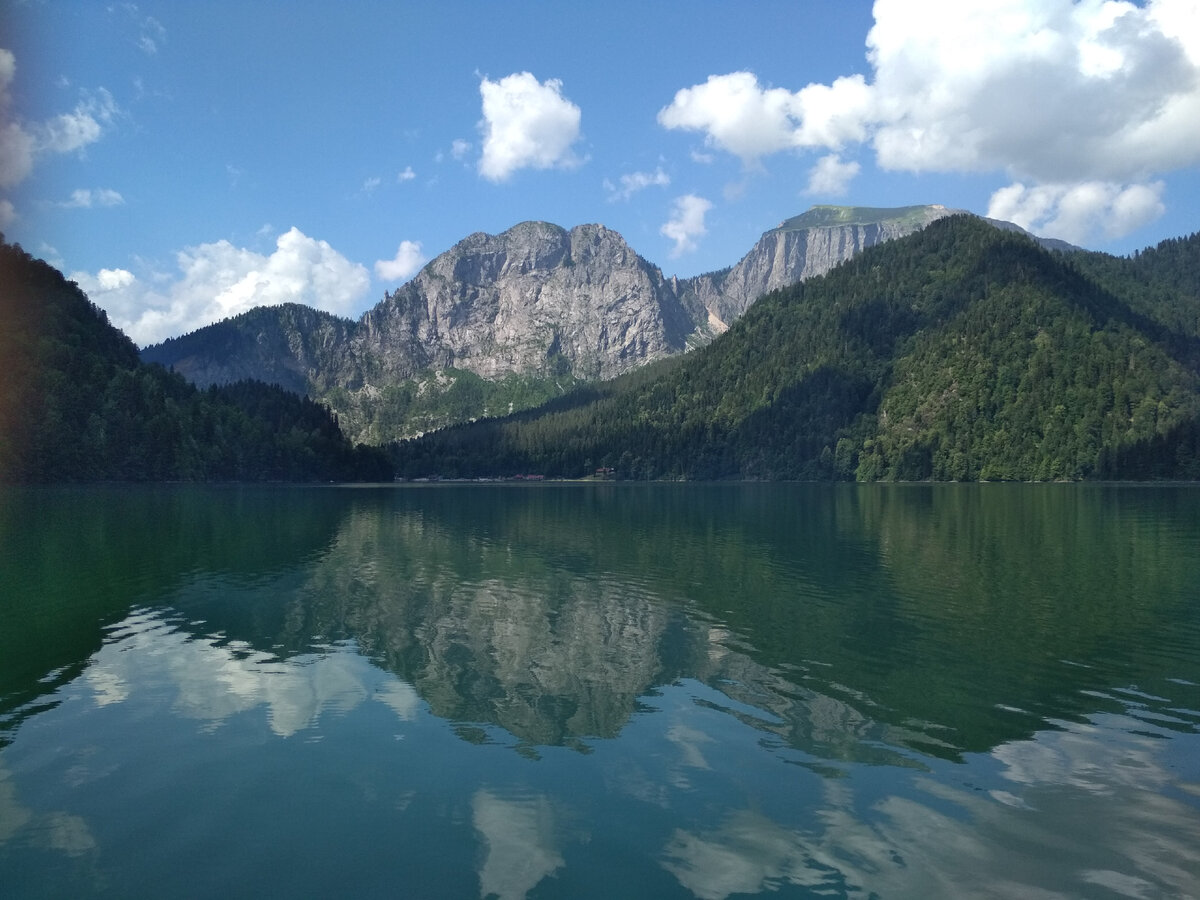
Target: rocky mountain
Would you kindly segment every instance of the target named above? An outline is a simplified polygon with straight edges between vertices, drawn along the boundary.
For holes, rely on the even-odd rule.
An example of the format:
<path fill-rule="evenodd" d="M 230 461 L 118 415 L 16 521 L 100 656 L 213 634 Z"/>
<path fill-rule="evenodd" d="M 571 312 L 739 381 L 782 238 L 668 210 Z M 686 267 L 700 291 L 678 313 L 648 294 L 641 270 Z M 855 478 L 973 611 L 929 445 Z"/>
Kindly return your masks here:
<path fill-rule="evenodd" d="M 581 379 L 610 378 L 650 360 L 682 351 L 695 326 L 660 271 L 635 253 L 619 234 L 600 225 L 582 225 L 568 231 L 547 223 L 526 221 L 497 236 L 475 233 L 429 263 L 417 276 L 364 315 L 351 343 L 362 367 L 384 379 L 410 378 L 425 370 L 464 369 L 490 380 L 513 374 L 560 374 L 566 369 Z"/>
<path fill-rule="evenodd" d="M 355 323 L 294 304 L 259 309 L 142 350 L 142 359 L 166 365 L 202 387 L 251 377 L 280 385 L 329 404 L 356 441 L 383 442 L 485 415 L 503 414 L 542 402 L 583 380 L 606 379 L 706 342 L 726 329 L 762 294 L 824 273 L 870 246 L 912 233 L 955 211 L 938 205 L 889 209 L 819 206 L 768 231 L 742 260 L 727 270 L 686 279 L 669 278 L 635 252 L 618 233 L 596 224 L 566 229 L 543 222 L 524 222 L 499 235 L 474 233 L 434 260 Z"/>
<path fill-rule="evenodd" d="M 667 366 L 655 365 L 518 416 L 460 426 L 396 446 L 397 470 L 404 476 L 472 477 L 534 472 L 549 477 L 581 477 L 609 467 L 617 478 L 706 480 L 719 479 L 958 481 L 1200 478 L 1200 234 L 1163 243 L 1130 259 L 1090 253 L 1051 253 L 1028 238 L 968 216 L 951 216 L 905 237 L 869 248 L 851 264 L 761 298 L 718 340 Z"/>

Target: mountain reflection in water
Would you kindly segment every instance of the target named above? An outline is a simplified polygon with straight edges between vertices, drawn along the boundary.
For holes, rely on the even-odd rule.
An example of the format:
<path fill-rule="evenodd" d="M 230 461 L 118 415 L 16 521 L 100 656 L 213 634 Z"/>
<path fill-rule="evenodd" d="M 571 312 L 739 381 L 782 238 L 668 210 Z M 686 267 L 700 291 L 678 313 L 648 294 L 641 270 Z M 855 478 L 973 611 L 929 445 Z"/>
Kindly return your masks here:
<path fill-rule="evenodd" d="M 1200 490 L 1065 486 L 558 486 L 352 489 L 91 489 L 13 492 L 0 507 L 4 609 L 0 689 L 0 879 L 22 895 L 147 896 L 177 888 L 393 894 L 399 877 L 417 893 L 434 896 L 726 896 L 772 890 L 799 895 L 963 896 L 1188 894 L 1200 881 L 1200 574 Z"/>

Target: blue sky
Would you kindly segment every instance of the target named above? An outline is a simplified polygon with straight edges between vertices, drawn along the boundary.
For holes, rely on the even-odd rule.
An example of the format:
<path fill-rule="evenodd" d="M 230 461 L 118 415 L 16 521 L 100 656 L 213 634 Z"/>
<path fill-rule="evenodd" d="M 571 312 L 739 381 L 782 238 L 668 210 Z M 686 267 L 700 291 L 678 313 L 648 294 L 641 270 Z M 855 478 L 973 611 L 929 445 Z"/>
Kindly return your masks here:
<path fill-rule="evenodd" d="M 1130 3 L 1057 0 L 641 3 L 463 2 L 72 2 L 0 0 L 0 230 L 69 273 L 140 344 L 161 340 L 257 305 L 295 300 L 355 318 L 434 256 L 474 231 L 500 232 L 522 220 L 606 224 L 668 274 L 690 275 L 734 264 L 770 227 L 818 202 L 881 206 L 935 203 L 989 213 L 1091 248 L 1123 253 L 1200 229 L 1200 0 Z"/>

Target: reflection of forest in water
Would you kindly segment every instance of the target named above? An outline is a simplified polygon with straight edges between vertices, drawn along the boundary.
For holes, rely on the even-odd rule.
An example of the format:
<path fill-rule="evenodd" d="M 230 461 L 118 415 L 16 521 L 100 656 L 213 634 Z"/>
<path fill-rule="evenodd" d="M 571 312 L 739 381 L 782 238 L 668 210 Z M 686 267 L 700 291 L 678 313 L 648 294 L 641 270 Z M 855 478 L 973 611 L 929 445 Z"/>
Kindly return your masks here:
<path fill-rule="evenodd" d="M 903 747 L 951 757 L 1031 734 L 1050 718 L 1078 719 L 1106 703 L 1094 693 L 1183 675 L 1197 645 L 1197 611 L 1188 604 L 1199 577 L 1195 491 L 1085 486 L 548 485 L 539 487 L 116 489 L 19 492 L 3 499 L 4 593 L 15 598 L 1 632 L 3 710 L 31 713 L 47 690 L 76 677 L 105 640 L 167 641 L 192 695 L 180 703 L 202 717 L 267 701 L 281 733 L 292 733 L 324 706 L 343 707 L 367 695 L 354 653 L 400 678 L 393 702 L 409 710 L 420 700 L 475 740 L 497 725 L 527 745 L 578 745 L 619 734 L 646 695 L 686 678 L 704 682 L 729 700 L 729 711 L 783 743 L 824 759 L 907 761 Z M 120 694 L 121 673 L 97 671 L 96 688 Z M 129 611 L 162 606 L 174 612 L 144 620 Z M 226 687 L 200 689 L 208 672 Z"/>

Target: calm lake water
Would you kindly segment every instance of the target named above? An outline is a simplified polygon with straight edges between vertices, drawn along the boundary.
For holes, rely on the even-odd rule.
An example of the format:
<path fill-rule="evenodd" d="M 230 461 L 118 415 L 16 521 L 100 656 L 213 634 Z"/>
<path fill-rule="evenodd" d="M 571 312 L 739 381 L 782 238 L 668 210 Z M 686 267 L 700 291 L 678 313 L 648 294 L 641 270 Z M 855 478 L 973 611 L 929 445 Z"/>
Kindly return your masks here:
<path fill-rule="evenodd" d="M 723 897 L 761 893 L 785 897 L 1172 897 L 1200 895 L 1200 488 L 1115 486 L 600 485 L 55 489 L 0 492 L 0 895 L 4 897 Z"/>

